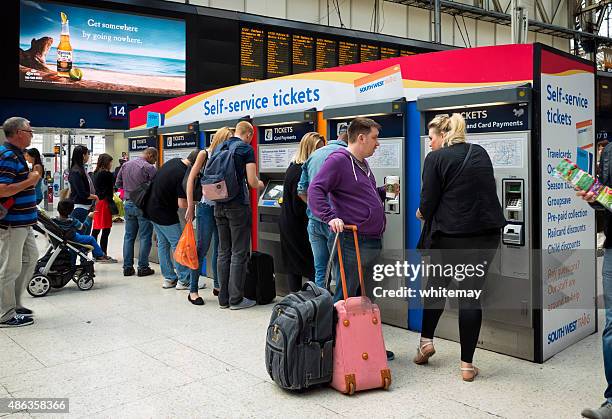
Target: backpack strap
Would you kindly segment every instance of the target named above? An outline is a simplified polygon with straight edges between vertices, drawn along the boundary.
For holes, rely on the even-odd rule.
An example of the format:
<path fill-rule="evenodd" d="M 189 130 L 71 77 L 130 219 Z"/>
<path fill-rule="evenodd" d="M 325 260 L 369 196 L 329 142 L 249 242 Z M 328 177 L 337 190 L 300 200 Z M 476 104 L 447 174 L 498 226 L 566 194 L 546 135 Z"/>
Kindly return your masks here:
<path fill-rule="evenodd" d="M 451 180 L 444 186 L 443 191 L 447 190 L 458 178 L 462 172 L 466 165 L 468 161 L 471 154 L 473 148 L 473 144 L 470 143 L 467 152 L 463 161 L 461 165 Z"/>

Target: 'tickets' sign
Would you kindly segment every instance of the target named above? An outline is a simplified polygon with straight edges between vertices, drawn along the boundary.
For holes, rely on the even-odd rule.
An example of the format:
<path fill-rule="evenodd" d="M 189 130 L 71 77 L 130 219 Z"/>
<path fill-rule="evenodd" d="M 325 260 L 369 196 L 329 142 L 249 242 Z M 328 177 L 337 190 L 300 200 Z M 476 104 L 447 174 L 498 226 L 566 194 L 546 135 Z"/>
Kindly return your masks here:
<path fill-rule="evenodd" d="M 313 122 L 307 122 L 303 123 L 293 124 L 278 125 L 261 128 L 261 134 L 259 137 L 259 144 L 299 143 L 302 138 L 306 133 L 316 131 Z"/>
<path fill-rule="evenodd" d="M 467 132 L 470 134 L 490 132 L 499 132 L 524 131 L 529 129 L 529 107 L 527 103 L 520 103 L 495 106 L 468 108 L 460 108 L 426 113 L 427 121 L 431 120 L 436 116 L 441 114 L 448 115 L 455 113 L 461 114 L 465 118 Z"/>
<path fill-rule="evenodd" d="M 164 149 L 181 148 L 197 148 L 197 137 L 195 133 L 187 133 L 185 134 L 180 134 L 174 135 L 164 136 Z"/>
<path fill-rule="evenodd" d="M 157 141 L 157 137 L 146 137 L 148 138 L 129 139 L 128 148 L 130 152 L 135 152 L 142 151 L 149 147 L 153 147 L 157 148 L 158 146 Z"/>

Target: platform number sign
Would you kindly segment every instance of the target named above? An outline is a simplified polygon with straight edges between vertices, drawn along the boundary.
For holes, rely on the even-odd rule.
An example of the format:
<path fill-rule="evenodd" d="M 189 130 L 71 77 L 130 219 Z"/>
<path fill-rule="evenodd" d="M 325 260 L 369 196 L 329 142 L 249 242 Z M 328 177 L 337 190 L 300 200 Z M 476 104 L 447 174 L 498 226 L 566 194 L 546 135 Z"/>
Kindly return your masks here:
<path fill-rule="evenodd" d="M 124 120 L 128 118 L 128 108 L 126 103 L 112 103 L 109 107 L 109 118 L 113 120 Z"/>

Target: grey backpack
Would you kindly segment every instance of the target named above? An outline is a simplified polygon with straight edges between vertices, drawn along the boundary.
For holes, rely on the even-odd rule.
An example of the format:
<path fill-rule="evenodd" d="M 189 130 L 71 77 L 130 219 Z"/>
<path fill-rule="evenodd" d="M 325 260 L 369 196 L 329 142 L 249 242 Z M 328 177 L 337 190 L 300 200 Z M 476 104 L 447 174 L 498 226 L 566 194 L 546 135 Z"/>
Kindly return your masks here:
<path fill-rule="evenodd" d="M 333 361 L 333 318 L 334 312 L 332 295 L 326 289 L 318 287 L 314 282 L 310 281 L 303 285 L 302 291 L 290 294 L 274 306 L 267 332 L 265 354 L 267 371 L 272 379 L 281 387 L 288 390 L 301 390 L 317 384 L 329 383 L 332 379 Z"/>

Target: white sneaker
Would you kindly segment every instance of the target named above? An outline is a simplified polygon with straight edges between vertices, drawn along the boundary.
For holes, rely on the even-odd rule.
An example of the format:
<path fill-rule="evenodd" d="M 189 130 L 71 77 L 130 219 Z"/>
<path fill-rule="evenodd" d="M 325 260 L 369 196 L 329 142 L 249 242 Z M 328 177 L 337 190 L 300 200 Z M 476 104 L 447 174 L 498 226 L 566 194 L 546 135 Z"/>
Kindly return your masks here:
<path fill-rule="evenodd" d="M 178 281 L 175 288 L 178 290 L 185 290 L 190 289 L 190 285 L 191 284 L 187 283 L 186 284 L 179 281 Z"/>
<path fill-rule="evenodd" d="M 198 288 L 201 289 L 206 289 L 207 287 L 207 285 L 205 281 L 205 278 L 200 278 L 198 282 Z"/>

